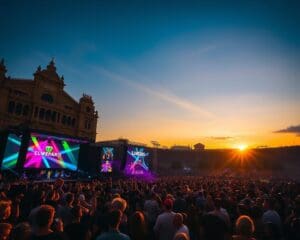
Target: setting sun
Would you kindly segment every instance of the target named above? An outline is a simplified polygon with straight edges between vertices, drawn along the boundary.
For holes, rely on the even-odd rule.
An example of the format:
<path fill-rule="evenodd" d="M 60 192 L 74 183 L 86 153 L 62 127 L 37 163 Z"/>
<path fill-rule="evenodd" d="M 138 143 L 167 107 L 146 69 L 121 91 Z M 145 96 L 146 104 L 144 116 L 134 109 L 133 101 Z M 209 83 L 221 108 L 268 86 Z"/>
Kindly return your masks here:
<path fill-rule="evenodd" d="M 238 147 L 239 151 L 243 152 L 244 151 L 249 147 L 245 144 L 242 144 L 238 145 Z"/>

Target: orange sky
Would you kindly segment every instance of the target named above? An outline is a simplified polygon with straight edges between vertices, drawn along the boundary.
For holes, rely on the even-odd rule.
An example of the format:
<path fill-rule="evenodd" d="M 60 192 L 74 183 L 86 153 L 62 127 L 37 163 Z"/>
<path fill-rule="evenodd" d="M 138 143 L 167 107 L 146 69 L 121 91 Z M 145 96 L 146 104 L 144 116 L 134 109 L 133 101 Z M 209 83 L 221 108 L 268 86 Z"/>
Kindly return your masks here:
<path fill-rule="evenodd" d="M 259 135 L 237 136 L 236 137 L 226 138 L 220 137 L 220 139 L 216 139 L 215 137 L 208 137 L 190 138 L 168 137 L 155 138 L 150 136 L 134 136 L 129 140 L 144 143 L 151 146 L 150 140 L 155 140 L 159 142 L 163 146 L 169 147 L 175 145 L 187 145 L 192 146 L 196 143 L 200 142 L 205 144 L 206 148 L 237 148 L 241 144 L 245 144 L 248 148 L 264 147 L 269 146 L 267 147 L 289 146 L 296 145 L 300 145 L 300 138 L 293 134 L 288 134 L 270 133 L 272 134 Z M 97 139 L 98 141 L 109 140 L 121 137 L 126 139 L 126 135 L 122 136 L 115 135 L 115 138 L 111 137 L 106 137 L 104 135 L 101 139 L 98 135 Z"/>
<path fill-rule="evenodd" d="M 192 146 L 196 143 L 200 142 L 205 144 L 206 148 L 234 148 L 241 144 L 245 144 L 250 147 L 269 146 L 269 147 L 282 146 L 300 145 L 300 137 L 293 133 L 275 133 L 273 132 L 285 128 L 292 123 L 296 123 L 299 118 L 298 111 L 295 104 L 291 105 L 285 105 L 291 107 L 282 107 L 279 103 L 270 107 L 261 105 L 253 108 L 234 107 L 228 103 L 231 107 L 225 115 L 222 110 L 213 112 L 214 117 L 209 117 L 196 113 L 191 113 L 174 117 L 165 111 L 158 112 L 157 115 L 153 114 L 151 109 L 140 115 L 138 113 L 131 121 L 131 116 L 127 115 L 120 119 L 106 122 L 105 117 L 99 121 L 97 141 L 120 138 L 126 138 L 131 140 L 148 144 L 150 146 L 152 140 L 156 140 L 162 145 L 168 146 L 177 145 L 188 145 Z M 282 117 L 274 118 L 276 111 L 279 111 L 278 116 Z M 239 103 L 234 105 L 243 105 L 243 101 Z"/>

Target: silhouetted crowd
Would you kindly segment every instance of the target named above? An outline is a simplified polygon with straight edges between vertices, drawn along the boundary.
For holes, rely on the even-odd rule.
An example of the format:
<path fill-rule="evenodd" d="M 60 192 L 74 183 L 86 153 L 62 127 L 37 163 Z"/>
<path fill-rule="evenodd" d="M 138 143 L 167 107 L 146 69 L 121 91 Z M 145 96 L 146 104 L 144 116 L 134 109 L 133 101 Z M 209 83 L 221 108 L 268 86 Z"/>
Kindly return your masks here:
<path fill-rule="evenodd" d="M 119 240 L 211 240 L 227 239 L 242 240 L 295 240 L 300 239 L 300 183 L 287 180 L 274 180 L 251 177 L 177 177 L 161 177 L 150 182 L 139 180 L 114 179 L 68 182 L 58 178 L 55 182 L 35 182 L 26 180 L 6 181 L 3 177 L 0 182 L 0 240 Z"/>

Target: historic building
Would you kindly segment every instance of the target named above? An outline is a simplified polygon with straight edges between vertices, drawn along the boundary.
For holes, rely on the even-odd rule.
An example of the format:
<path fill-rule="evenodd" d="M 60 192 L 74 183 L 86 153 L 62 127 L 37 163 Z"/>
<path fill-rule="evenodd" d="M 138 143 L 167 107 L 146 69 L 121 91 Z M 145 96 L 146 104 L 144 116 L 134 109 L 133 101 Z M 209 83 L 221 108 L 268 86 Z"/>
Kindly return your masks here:
<path fill-rule="evenodd" d="M 6 130 L 10 128 L 25 128 L 44 131 L 72 136 L 87 139 L 91 141 L 95 141 L 98 115 L 91 96 L 83 94 L 79 101 L 74 100 L 69 94 L 64 91 L 65 84 L 63 76 L 61 77 L 57 74 L 55 65 L 53 59 L 49 64 L 45 70 L 39 66 L 33 75 L 34 79 L 27 79 L 11 78 L 6 76 L 6 69 L 3 59 L 0 63 L 0 130 Z"/>

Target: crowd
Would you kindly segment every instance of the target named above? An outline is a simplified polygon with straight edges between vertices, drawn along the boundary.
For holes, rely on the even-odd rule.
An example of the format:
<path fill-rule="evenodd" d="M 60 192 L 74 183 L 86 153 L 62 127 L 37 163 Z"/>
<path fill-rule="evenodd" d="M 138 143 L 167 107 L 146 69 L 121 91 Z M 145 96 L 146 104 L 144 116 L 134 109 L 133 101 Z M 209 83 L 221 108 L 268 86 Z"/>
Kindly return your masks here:
<path fill-rule="evenodd" d="M 300 239 L 300 184 L 289 180 L 269 179 L 260 179 L 253 177 L 181 177 L 161 177 L 150 182 L 141 180 L 117 179 L 66 182 L 61 179 L 52 182 L 34 182 L 26 180 L 7 181 L 2 177 L 0 181 L 0 240 L 113 240 L 214 240 L 232 239 L 237 240 L 295 240 Z"/>

